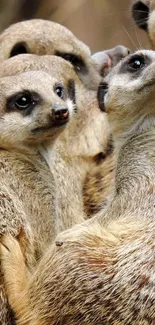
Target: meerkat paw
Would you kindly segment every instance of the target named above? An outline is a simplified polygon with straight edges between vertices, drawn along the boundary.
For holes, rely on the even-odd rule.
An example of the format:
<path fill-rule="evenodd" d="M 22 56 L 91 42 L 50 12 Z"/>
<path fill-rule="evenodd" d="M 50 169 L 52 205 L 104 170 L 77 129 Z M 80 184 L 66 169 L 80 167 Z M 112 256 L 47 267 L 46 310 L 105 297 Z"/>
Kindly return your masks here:
<path fill-rule="evenodd" d="M 16 264 L 23 259 L 23 257 L 20 246 L 17 240 L 11 234 L 7 234 L 2 236 L 0 242 L 0 257 L 2 265 L 2 268 L 6 266 L 7 267 L 13 267 L 15 263 Z"/>
<path fill-rule="evenodd" d="M 0 258 L 3 276 L 4 276 L 4 284 L 10 305 L 13 306 L 14 302 L 20 294 L 24 288 L 25 287 L 26 279 L 26 267 L 24 257 L 19 243 L 17 239 L 15 239 L 12 235 L 8 234 L 2 236 L 0 242 Z"/>

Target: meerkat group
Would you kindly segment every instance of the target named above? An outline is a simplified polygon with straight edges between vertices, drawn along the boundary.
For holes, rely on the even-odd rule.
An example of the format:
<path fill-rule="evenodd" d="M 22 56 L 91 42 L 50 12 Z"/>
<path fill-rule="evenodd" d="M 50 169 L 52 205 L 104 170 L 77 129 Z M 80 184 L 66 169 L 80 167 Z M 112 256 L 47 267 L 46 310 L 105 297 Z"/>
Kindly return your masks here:
<path fill-rule="evenodd" d="M 40 20 L 32 20 L 12 25 L 0 35 L 0 161 L 2 178 L 0 196 L 1 219 L 0 224 L 0 261 L 1 265 L 0 286 L 0 324 L 30 325 L 73 324 L 150 325 L 155 323 L 155 286 L 154 265 L 155 261 L 154 184 L 155 175 L 154 146 L 154 95 L 155 55 L 153 51 L 143 50 L 129 56 L 129 49 L 118 47 L 91 55 L 89 48 L 75 37 L 70 31 L 56 23 Z M 141 25 L 149 34 L 153 48 L 154 1 L 134 1 L 132 9 L 134 19 L 138 24 L 141 5 L 147 8 L 147 22 Z"/>
<path fill-rule="evenodd" d="M 108 149 L 109 133 L 107 119 L 98 108 L 97 90 L 102 80 L 101 75 L 128 53 L 128 49 L 120 47 L 99 53 L 100 60 L 97 59 L 98 53 L 92 59 L 89 50 L 82 42 L 77 40 L 73 34 L 62 26 L 51 22 L 40 20 L 33 20 L 13 25 L 0 36 L 1 50 L 1 62 L 0 77 L 5 90 L 5 82 L 10 84 L 11 91 L 7 87 L 2 104 L 2 121 L 4 120 L 1 136 L 2 167 L 2 174 L 7 178 L 5 188 L 1 190 L 1 235 L 8 232 L 17 237 L 21 226 L 25 232 L 26 243 L 23 252 L 29 267 L 35 266 L 48 246 L 59 232 L 84 221 L 88 217 L 83 208 L 83 187 L 87 173 L 96 165 L 104 163 Z M 12 323 L 13 319 L 7 311 L 5 290 L 1 287 L 0 319 L 2 323 Z M 24 106 L 18 109 L 17 104 L 12 104 L 11 101 L 19 100 Z M 7 98 L 11 98 L 9 104 L 12 109 L 8 110 L 4 104 Z M 51 88 L 51 107 L 50 104 L 50 86 Z M 31 128 L 31 121 L 36 133 Z M 3 276 L 1 276 L 1 285 L 3 282 Z M 29 100 L 28 107 L 25 103 Z"/>

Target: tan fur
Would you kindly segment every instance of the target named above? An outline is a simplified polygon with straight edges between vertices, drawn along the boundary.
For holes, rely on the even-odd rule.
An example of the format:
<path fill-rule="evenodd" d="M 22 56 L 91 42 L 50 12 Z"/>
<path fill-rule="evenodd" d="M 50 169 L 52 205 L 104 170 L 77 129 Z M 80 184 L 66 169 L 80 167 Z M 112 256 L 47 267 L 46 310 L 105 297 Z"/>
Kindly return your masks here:
<path fill-rule="evenodd" d="M 27 52 L 32 54 L 41 55 L 51 54 L 57 55 L 58 51 L 60 56 L 63 54 L 70 54 L 75 55 L 82 59 L 87 69 L 87 73 L 84 72 L 80 65 L 76 65 L 75 61 L 75 68 L 79 76 L 84 83 L 90 88 L 97 88 L 100 78 L 94 63 L 91 57 L 89 48 L 82 42 L 77 39 L 68 29 L 61 25 L 50 21 L 38 19 L 31 20 L 20 22 L 12 25 L 7 29 L 0 35 L 0 60 L 1 62 L 6 59 L 19 53 L 20 54 Z M 16 49 L 12 55 L 12 51 L 15 47 Z M 73 60 L 73 66 L 74 64 L 74 58 Z"/>
<path fill-rule="evenodd" d="M 82 215 L 83 211 L 83 204 L 86 205 L 84 210 L 89 212 L 90 217 L 91 205 L 100 206 L 101 196 L 105 195 L 105 200 L 110 191 L 109 182 L 113 180 L 111 172 L 106 181 L 105 172 L 109 167 L 109 157 L 107 162 L 101 158 L 103 176 L 99 167 L 92 163 L 92 157 L 103 152 L 106 157 L 107 140 L 109 135 L 108 127 L 105 116 L 98 111 L 98 105 L 96 101 L 96 94 L 92 92 L 88 93 L 84 89 L 80 95 L 83 107 L 87 106 L 87 112 L 82 113 L 76 122 L 74 136 L 73 132 L 68 135 L 55 146 L 59 146 L 58 155 L 56 153 L 52 157 L 52 162 L 55 164 L 50 167 L 57 173 L 58 193 L 61 192 L 58 204 L 60 212 L 65 209 L 64 220 L 71 219 L 65 217 L 66 213 L 72 215 L 73 225 L 75 219 L 74 214 Z M 36 19 L 15 24 L 10 27 L 1 34 L 0 39 L 0 62 L 12 55 L 16 55 L 25 51 L 28 53 L 34 53 L 38 55 L 53 54 L 72 54 L 73 58 L 72 63 L 76 72 L 84 84 L 89 88 L 97 88 L 100 80 L 99 73 L 103 75 L 122 58 L 128 54 L 129 50 L 122 46 L 117 46 L 116 48 L 96 53 L 91 58 L 89 48 L 75 37 L 68 29 L 54 22 L 41 20 Z M 16 60 L 11 63 L 8 69 L 8 63 L 6 63 L 6 70 L 2 67 L 2 73 L 11 74 L 19 72 L 27 64 L 27 71 L 35 66 L 38 70 L 40 63 L 36 56 L 36 63 L 29 64 L 28 59 L 26 55 L 23 59 L 26 62 L 21 65 L 22 59 Z M 99 197 L 96 197 L 96 176 L 100 171 L 103 191 Z M 70 175 L 69 182 L 63 185 L 59 175 L 63 173 L 66 180 L 66 175 Z M 75 56 L 82 59 L 87 69 L 87 71 L 81 66 L 77 64 Z M 82 187 L 83 183 L 85 188 L 84 195 L 84 203 L 82 197 Z M 85 176 L 88 168 L 89 165 L 88 175 L 85 181 Z M 63 151 L 61 159 L 59 153 L 62 149 Z M 73 210 L 71 202 L 75 202 Z M 59 227 L 63 231 L 63 224 Z M 64 163 L 68 165 L 64 169 Z M 54 70 L 58 71 L 56 65 Z M 68 226 L 71 225 L 69 220 Z M 12 52 L 16 47 L 16 51 Z M 59 187 L 59 179 L 61 183 Z M 47 159 L 47 154 L 45 153 Z"/>
<path fill-rule="evenodd" d="M 106 324 L 117 325 L 155 325 L 155 276 L 154 272 L 155 254 L 155 226 L 154 217 L 155 209 L 154 205 L 155 189 L 155 124 L 154 101 L 155 53 L 150 51 L 140 51 L 136 54 L 135 61 L 138 55 L 145 60 L 145 64 L 137 71 L 129 70 L 129 63 L 131 58 L 122 61 L 113 71 L 107 80 L 109 88 L 104 100 L 106 108 L 114 134 L 118 155 L 116 173 L 116 179 L 114 196 L 103 215 L 63 233 L 56 237 L 56 246 L 51 246 L 33 273 L 28 273 L 17 241 L 7 236 L 2 238 L 1 253 L 2 268 L 4 273 L 5 284 L 10 303 L 16 314 L 17 320 L 17 325 L 79 324 L 94 325 Z M 108 218 L 106 229 L 103 225 L 106 214 Z M 21 270 L 21 283 L 15 281 L 19 276 Z M 13 266 L 14 277 L 10 277 L 10 271 Z"/>
<path fill-rule="evenodd" d="M 75 114 L 67 129 L 63 132 L 54 144 L 50 145 L 50 142 L 40 148 L 41 153 L 45 158 L 50 168 L 55 180 L 56 186 L 55 190 L 57 193 L 57 202 L 54 203 L 57 208 L 57 233 L 75 224 L 83 221 L 86 216 L 83 212 L 83 186 L 87 172 L 91 170 L 96 164 L 95 157 L 104 151 L 106 157 L 106 148 L 109 136 L 108 125 L 106 117 L 99 109 L 95 91 L 88 91 L 82 84 L 75 73 L 74 81 L 79 80 L 75 82 L 76 102 L 77 111 Z M 22 55 L 10 59 L 2 64 L 1 63 L 0 76 L 11 75 L 16 74 L 22 71 L 36 70 L 40 69 L 53 74 L 53 70 L 58 75 L 64 74 L 65 75 L 66 71 L 62 71 L 54 65 L 52 56 L 43 56 L 39 57 L 27 54 L 26 56 Z M 70 66 L 72 70 L 74 77 L 74 69 Z M 99 161 L 101 160 L 100 165 L 102 162 L 102 157 Z"/>
<path fill-rule="evenodd" d="M 0 169 L 1 173 L 0 200 L 1 213 L 0 230 L 1 235 L 7 231 L 17 236 L 22 225 L 30 242 L 25 253 L 28 260 L 28 265 L 33 264 L 33 259 L 39 258 L 47 245 L 52 241 L 57 232 L 57 223 L 54 202 L 56 200 L 54 175 L 50 172 L 47 163 L 40 152 L 40 148 L 49 141 L 52 144 L 64 129 L 67 126 L 54 127 L 52 113 L 55 104 L 66 105 L 68 108 L 68 99 L 70 102 L 69 109 L 71 118 L 73 111 L 73 104 L 69 98 L 67 87 L 69 80 L 73 78 L 76 82 L 76 76 L 71 65 L 67 62 L 60 58 L 52 56 L 50 61 L 51 65 L 57 65 L 57 71 L 60 69 L 59 73 L 48 74 L 42 71 L 34 71 L 21 73 L 15 76 L 10 76 L 0 79 L 0 152 Z M 25 90 L 30 92 L 34 91 L 42 97 L 41 102 L 38 102 L 31 115 L 25 116 L 13 106 L 7 108 L 7 99 L 12 95 Z M 61 82 L 65 89 L 67 96 L 65 101 L 59 98 L 54 91 L 55 84 Z M 0 294 L 2 314 L 0 312 L 0 320 L 5 324 L 5 309 L 6 299 L 3 294 L 2 281 L 1 283 Z M 31 130 L 42 127 L 48 128 L 36 133 Z M 64 71 L 67 68 L 68 73 L 66 78 Z"/>
<path fill-rule="evenodd" d="M 90 197 L 92 198 L 84 201 L 87 205 L 85 211 L 90 210 L 90 200 L 100 207 L 101 196 L 96 198 L 96 188 L 91 182 L 86 185 L 85 176 L 90 170 L 91 179 L 95 180 L 98 169 L 94 157 L 104 151 L 106 157 L 106 145 L 109 133 L 106 119 L 98 109 L 96 97 L 96 93 L 92 91 L 89 92 L 81 86 L 76 90 L 78 111 L 72 125 L 60 138 L 52 147 L 52 156 L 51 153 L 51 146 L 42 146 L 40 151 L 50 166 L 56 185 L 55 189 L 56 195 L 53 199 L 56 208 L 55 215 L 55 229 L 56 233 L 84 220 L 87 216 L 83 212 L 83 183 Z M 27 53 L 34 53 L 38 55 L 53 54 L 57 51 L 65 53 L 71 53 L 81 57 L 86 64 L 89 73 L 84 74 L 73 65 L 82 82 L 89 88 L 97 88 L 100 78 L 97 72 L 96 68 L 100 70 L 106 64 L 108 55 L 112 58 L 109 66 L 115 64 L 119 59 L 127 54 L 128 50 L 122 47 L 100 53 L 101 62 L 95 57 L 93 61 L 90 56 L 90 51 L 82 42 L 78 41 L 72 33 L 62 26 L 51 22 L 40 20 L 33 20 L 16 24 L 7 29 L 0 37 L 1 48 L 0 51 L 0 57 L 1 61 L 8 58 L 14 46 L 21 42 L 25 46 Z M 13 58 L 1 66 L 0 76 L 16 74 L 33 69 L 37 70 L 41 69 L 47 72 L 51 72 L 55 71 L 58 77 L 67 74 L 56 67 L 57 63 L 50 62 L 48 56 L 45 60 L 37 57 L 33 58 L 27 55 Z M 102 196 L 105 195 L 105 201 L 110 192 L 109 183 L 113 176 L 105 176 L 105 171 L 109 171 L 109 156 L 108 163 L 108 169 L 103 159 L 103 175 L 101 175 L 104 184 Z M 40 230 L 44 237 L 44 230 L 39 223 Z M 48 230 L 52 231 L 49 224 Z M 46 221 L 48 224 L 48 217 Z M 46 240 L 46 234 L 44 239 Z"/>
<path fill-rule="evenodd" d="M 115 151 L 112 151 L 109 155 L 106 151 L 105 158 L 92 166 L 92 169 L 88 172 L 84 181 L 83 192 L 84 208 L 85 214 L 86 212 L 87 217 L 91 217 L 97 213 L 97 212 L 102 211 L 107 205 L 110 199 L 113 194 L 115 175 L 116 159 L 115 155 Z"/>
<path fill-rule="evenodd" d="M 0 36 L 0 62 L 9 58 L 9 57 L 24 53 L 29 53 L 39 55 L 58 55 L 63 57 L 72 63 L 76 72 L 83 83 L 90 89 L 96 89 L 100 80 L 99 73 L 107 68 L 114 66 L 123 57 L 127 55 L 129 50 L 123 46 L 117 46 L 116 48 L 105 51 L 99 52 L 91 57 L 90 49 L 81 41 L 76 38 L 74 34 L 65 27 L 57 23 L 51 21 L 39 19 L 33 19 L 26 21 L 20 22 L 12 25 L 3 32 Z M 82 60 L 82 65 L 77 58 Z M 72 57 L 68 57 L 71 53 Z"/>

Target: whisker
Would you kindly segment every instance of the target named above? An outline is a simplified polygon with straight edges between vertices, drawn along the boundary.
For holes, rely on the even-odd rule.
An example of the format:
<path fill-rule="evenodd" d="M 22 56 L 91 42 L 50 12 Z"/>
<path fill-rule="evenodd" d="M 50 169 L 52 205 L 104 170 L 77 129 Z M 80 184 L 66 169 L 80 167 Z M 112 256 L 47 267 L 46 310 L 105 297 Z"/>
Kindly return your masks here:
<path fill-rule="evenodd" d="M 139 49 L 142 49 L 142 44 L 141 46 L 140 40 L 138 36 L 138 34 L 136 30 L 136 27 L 135 29 L 135 33 L 136 37 L 139 47 Z"/>
<path fill-rule="evenodd" d="M 125 32 L 131 41 L 134 46 L 135 46 L 136 50 L 138 50 L 138 49 L 135 43 L 130 35 L 125 27 L 122 25 L 123 28 Z"/>
<path fill-rule="evenodd" d="M 140 10 L 136 9 L 135 11 L 134 9 L 134 12 L 139 13 L 145 13 L 145 11 L 144 10 Z"/>
<path fill-rule="evenodd" d="M 136 20 L 136 23 L 140 23 L 147 22 L 149 20 L 147 18 L 143 18 L 143 19 Z"/>

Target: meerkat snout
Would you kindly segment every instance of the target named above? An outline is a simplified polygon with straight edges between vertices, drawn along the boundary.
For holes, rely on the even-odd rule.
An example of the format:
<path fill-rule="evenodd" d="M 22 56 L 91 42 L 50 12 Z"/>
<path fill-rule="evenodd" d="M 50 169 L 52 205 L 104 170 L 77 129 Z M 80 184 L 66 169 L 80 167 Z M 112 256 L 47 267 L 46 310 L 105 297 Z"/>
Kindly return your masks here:
<path fill-rule="evenodd" d="M 55 127 L 57 125 L 61 125 L 66 123 L 69 119 L 69 111 L 68 107 L 62 104 L 57 103 L 53 105 L 52 111 L 52 115 Z"/>

